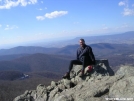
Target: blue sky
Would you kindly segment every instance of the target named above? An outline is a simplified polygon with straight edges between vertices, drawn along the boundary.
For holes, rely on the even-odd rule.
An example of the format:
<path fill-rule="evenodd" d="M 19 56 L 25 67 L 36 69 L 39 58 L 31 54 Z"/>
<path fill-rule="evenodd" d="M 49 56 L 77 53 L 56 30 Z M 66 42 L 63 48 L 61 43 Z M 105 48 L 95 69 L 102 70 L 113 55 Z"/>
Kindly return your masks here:
<path fill-rule="evenodd" d="M 47 42 L 50 42 L 55 40 L 68 39 L 74 38 L 80 36 L 100 35 L 107 34 L 112 34 L 130 31 L 134 30 L 134 0 L 0 0 L 0 47 L 2 47 L 6 45 L 16 44 L 17 45 L 30 42 L 39 42 L 43 40 Z"/>

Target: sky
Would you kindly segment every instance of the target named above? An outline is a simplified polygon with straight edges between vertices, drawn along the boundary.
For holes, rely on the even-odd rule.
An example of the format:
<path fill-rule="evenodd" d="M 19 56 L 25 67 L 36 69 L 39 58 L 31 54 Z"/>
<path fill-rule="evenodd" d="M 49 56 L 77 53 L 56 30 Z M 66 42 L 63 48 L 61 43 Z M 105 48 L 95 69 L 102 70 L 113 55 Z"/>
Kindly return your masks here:
<path fill-rule="evenodd" d="M 112 34 L 125 32 L 134 30 L 134 0 L 0 0 L 0 47 L 11 45 L 28 44 L 26 43 L 33 42 L 42 42 L 40 41 L 48 42 L 61 40 L 72 39 L 76 37 L 83 36 L 92 36 L 97 35 Z"/>

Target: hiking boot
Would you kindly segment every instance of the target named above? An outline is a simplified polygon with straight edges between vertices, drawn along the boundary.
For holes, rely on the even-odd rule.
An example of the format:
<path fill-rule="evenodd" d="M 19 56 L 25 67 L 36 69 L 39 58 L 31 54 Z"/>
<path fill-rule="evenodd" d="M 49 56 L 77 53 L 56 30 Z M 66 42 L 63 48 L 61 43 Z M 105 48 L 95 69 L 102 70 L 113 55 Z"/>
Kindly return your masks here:
<path fill-rule="evenodd" d="M 70 78 L 70 75 L 68 71 L 62 78 L 66 79 L 64 78 Z"/>

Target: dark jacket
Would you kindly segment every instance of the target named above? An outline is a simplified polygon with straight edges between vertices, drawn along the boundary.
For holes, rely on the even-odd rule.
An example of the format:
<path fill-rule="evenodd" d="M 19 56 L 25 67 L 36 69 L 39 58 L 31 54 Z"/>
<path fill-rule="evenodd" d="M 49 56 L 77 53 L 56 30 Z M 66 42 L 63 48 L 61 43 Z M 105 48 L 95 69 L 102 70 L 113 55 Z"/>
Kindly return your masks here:
<path fill-rule="evenodd" d="M 82 63 L 83 61 L 83 56 L 87 57 L 85 58 L 88 59 L 89 64 L 92 65 L 90 64 L 94 65 L 95 63 L 95 59 L 94 55 L 92 51 L 92 48 L 90 46 L 86 45 L 83 47 L 79 47 L 77 50 L 77 60 L 81 61 Z"/>

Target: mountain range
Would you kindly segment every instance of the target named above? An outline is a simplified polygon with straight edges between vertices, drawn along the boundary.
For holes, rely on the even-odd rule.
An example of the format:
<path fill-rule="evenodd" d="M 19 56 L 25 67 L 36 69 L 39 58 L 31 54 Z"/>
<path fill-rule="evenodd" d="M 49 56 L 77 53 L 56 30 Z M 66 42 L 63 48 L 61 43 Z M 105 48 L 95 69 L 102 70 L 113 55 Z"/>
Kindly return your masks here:
<path fill-rule="evenodd" d="M 68 69 L 69 61 L 76 58 L 76 51 L 79 46 L 78 44 L 73 44 L 75 45 L 68 45 L 64 47 L 58 48 L 50 48 L 35 46 L 20 46 L 9 49 L 1 49 L 0 52 L 0 71 L 12 71 L 31 72 L 53 72 L 62 74 L 66 72 Z M 134 44 L 123 44 L 117 43 L 119 44 L 109 43 L 95 43 L 93 44 L 86 44 L 91 46 L 95 55 L 96 59 L 102 59 L 104 58 L 109 60 L 110 64 L 113 68 L 114 72 L 115 71 L 119 68 L 116 67 L 124 63 L 134 64 L 133 63 L 134 57 Z M 120 37 L 120 39 L 129 39 L 127 40 L 133 39 L 133 32 L 128 32 L 126 33 L 113 35 L 109 35 L 93 37 L 90 39 L 99 38 L 105 38 L 111 40 L 115 39 Z M 75 38 L 77 39 L 74 41 L 78 42 L 79 38 Z M 85 37 L 86 40 L 90 37 Z M 85 42 L 89 43 L 88 42 L 88 41 Z"/>
<path fill-rule="evenodd" d="M 31 46 L 19 46 L 8 49 L 0 49 L 0 56 L 2 55 L 6 55 L 23 54 L 30 54 L 39 53 L 54 54 L 73 55 L 77 54 L 75 52 L 79 46 L 78 44 L 79 44 L 78 42 L 81 37 L 78 37 L 77 38 L 70 40 L 61 41 L 60 43 L 60 41 L 52 43 L 53 44 L 48 44 L 48 47 L 44 47 L 42 43 L 41 47 L 40 45 L 36 43 L 36 47 L 35 45 Z M 85 40 L 87 45 L 91 45 L 93 49 L 93 50 L 97 51 L 95 50 L 102 49 L 100 50 L 104 49 L 108 49 L 112 50 L 113 49 L 114 51 L 115 47 L 118 48 L 118 47 L 122 49 L 123 48 L 127 48 L 125 49 L 132 47 L 133 47 L 134 41 L 134 31 L 130 31 L 128 32 L 127 32 L 119 34 L 106 35 L 98 36 L 85 36 L 81 38 L 84 38 Z M 117 44 L 119 45 L 116 45 Z"/>
<path fill-rule="evenodd" d="M 46 54 L 61 55 L 65 55 L 76 56 L 76 50 L 78 49 L 79 45 L 77 44 L 75 45 L 70 45 L 60 48 L 47 48 L 43 47 L 29 46 L 20 46 L 9 49 L 1 49 L 0 52 L 0 60 L 9 60 L 29 55 L 30 54 L 41 53 Z M 92 46 L 93 51 L 96 56 L 102 56 L 112 54 L 116 54 L 121 53 L 119 54 L 126 53 L 129 51 L 134 51 L 134 44 L 118 44 L 102 43 L 98 43 L 96 44 L 90 44 L 91 48 Z"/>
<path fill-rule="evenodd" d="M 83 38 L 84 40 L 85 38 L 86 43 L 89 44 L 101 43 L 105 43 L 118 44 L 116 43 L 121 44 L 133 44 L 134 42 L 134 31 L 129 31 L 127 32 L 115 34 L 100 35 L 96 36 L 82 36 L 81 34 L 81 37 L 77 37 L 73 39 L 62 41 L 54 42 L 46 44 L 43 45 L 43 41 L 42 43 L 39 44 L 36 43 L 36 45 L 40 46 L 40 45 L 41 44 L 41 46 L 49 47 L 64 47 L 68 45 L 73 45 L 78 44 L 79 39 Z"/>
<path fill-rule="evenodd" d="M 5 53 L 7 55 L 1 55 L 0 58 L 0 71 L 5 70 L 15 70 L 25 72 L 45 71 L 47 71 L 63 73 L 67 71 L 69 63 L 69 61 L 76 58 L 75 56 L 77 48 L 80 46 L 78 45 L 70 45 L 65 47 L 57 49 L 58 50 L 52 51 L 54 52 L 50 54 L 50 51 L 43 51 L 43 47 L 27 47 L 14 48 L 6 50 Z M 119 65 L 120 65 L 126 61 L 128 62 L 126 63 L 132 63 L 133 59 L 134 51 L 134 45 L 120 44 L 113 44 L 103 43 L 99 43 L 97 44 L 92 44 L 90 45 L 93 49 L 94 54 L 97 60 L 98 59 L 102 59 L 104 58 L 109 60 L 111 66 L 114 66 L 114 68 Z M 42 51 L 40 51 L 40 48 L 42 48 Z M 131 60 L 130 62 L 127 60 Z M 22 49 L 21 50 L 21 51 L 18 50 Z M 46 49 L 45 47 L 44 50 Z M 16 52 L 19 51 L 18 53 Z M 39 50 L 37 49 L 39 48 Z M 9 54 L 11 55 L 8 55 Z"/>
<path fill-rule="evenodd" d="M 133 44 L 134 42 L 134 31 L 130 31 L 122 33 L 111 34 L 99 35 L 99 34 L 96 36 L 90 36 L 90 32 L 89 35 L 85 36 L 78 37 L 71 39 L 66 40 L 68 39 L 63 40 L 65 39 L 54 41 L 50 40 L 49 42 L 45 42 L 44 40 L 38 40 L 40 41 L 25 43 L 24 45 L 22 42 L 21 46 L 37 46 L 50 48 L 55 47 L 54 49 L 57 48 L 66 47 L 64 46 L 71 45 L 75 45 L 79 43 L 80 42 L 78 42 L 80 38 L 84 38 L 87 44 L 103 43 L 120 44 Z M 0 49 L 4 49 L 1 47 L 6 47 L 6 49 L 9 47 L 0 45 Z M 17 46 L 14 45 L 10 46 L 9 44 L 10 48 L 15 47 Z M 19 46 L 18 48 L 20 48 Z"/>

